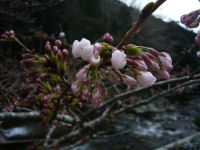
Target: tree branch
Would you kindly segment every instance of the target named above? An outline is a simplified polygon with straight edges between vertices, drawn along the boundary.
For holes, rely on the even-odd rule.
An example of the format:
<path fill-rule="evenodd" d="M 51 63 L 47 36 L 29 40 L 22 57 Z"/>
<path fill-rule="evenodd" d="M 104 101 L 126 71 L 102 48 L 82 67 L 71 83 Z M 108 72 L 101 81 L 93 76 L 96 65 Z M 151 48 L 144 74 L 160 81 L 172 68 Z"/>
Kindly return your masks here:
<path fill-rule="evenodd" d="M 176 92 L 175 91 L 179 88 L 189 86 L 189 85 L 199 83 L 200 81 L 200 79 L 195 79 L 197 80 L 191 80 L 178 85 L 165 91 L 161 92 L 160 93 L 149 98 L 145 100 L 142 100 L 137 103 L 128 105 L 122 108 L 119 108 L 121 109 L 115 111 L 114 113 L 115 115 L 120 113 L 128 109 L 138 107 L 142 105 L 143 105 L 147 104 L 151 102 L 159 97 L 166 95 L 170 93 Z"/>
<path fill-rule="evenodd" d="M 134 35 L 137 31 L 143 24 L 152 14 L 155 10 L 163 4 L 166 0 L 157 0 L 157 2 L 155 3 L 150 3 L 146 5 L 142 11 L 142 12 L 138 20 L 131 28 L 126 34 L 121 41 L 117 46 L 118 49 L 122 48 L 122 46 L 124 46 Z M 155 4 L 153 5 L 148 5 L 150 4 Z"/>
<path fill-rule="evenodd" d="M 0 115 L 0 121 L 9 120 L 29 120 L 33 119 L 34 120 L 39 120 L 43 118 L 40 117 L 40 113 L 38 112 L 1 112 Z M 74 121 L 74 120 L 71 116 L 67 115 L 64 115 L 58 114 L 56 119 L 60 121 L 71 123 L 75 122 Z"/>

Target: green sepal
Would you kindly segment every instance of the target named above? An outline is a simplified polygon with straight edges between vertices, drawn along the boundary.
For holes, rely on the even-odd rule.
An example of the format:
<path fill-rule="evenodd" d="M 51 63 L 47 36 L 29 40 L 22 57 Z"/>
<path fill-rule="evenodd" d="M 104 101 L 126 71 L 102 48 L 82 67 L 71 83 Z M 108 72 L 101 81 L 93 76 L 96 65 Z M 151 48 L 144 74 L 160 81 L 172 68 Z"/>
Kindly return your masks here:
<path fill-rule="evenodd" d="M 136 55 L 140 56 L 141 54 L 141 48 L 136 47 L 136 45 L 130 44 L 126 46 L 126 54 L 131 55 Z"/>

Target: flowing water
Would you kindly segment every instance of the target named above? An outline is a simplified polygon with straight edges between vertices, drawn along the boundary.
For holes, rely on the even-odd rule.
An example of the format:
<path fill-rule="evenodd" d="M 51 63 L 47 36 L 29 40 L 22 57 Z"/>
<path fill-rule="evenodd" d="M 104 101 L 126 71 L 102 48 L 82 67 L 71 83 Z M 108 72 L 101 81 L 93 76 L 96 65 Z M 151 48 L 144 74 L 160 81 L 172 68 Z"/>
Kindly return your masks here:
<path fill-rule="evenodd" d="M 114 118 L 108 123 L 104 123 L 104 131 L 103 131 L 93 139 L 90 140 L 84 144 L 77 147 L 73 148 L 73 150 L 126 150 L 151 150 L 179 139 L 195 133 L 200 129 L 195 125 L 194 121 L 197 116 L 200 115 L 200 102 L 199 95 L 192 95 L 171 97 L 167 99 L 162 98 L 154 104 L 149 104 L 148 106 L 144 106 L 137 108 L 134 114 L 130 112 L 120 114 L 118 117 Z M 39 123 L 34 124 L 31 122 L 17 122 L 7 123 L 3 122 L 1 125 L 0 132 L 3 136 L 0 135 L 0 140 L 1 148 L 5 148 L 9 146 L 3 143 L 6 141 L 12 142 L 10 146 L 13 145 L 12 149 L 24 149 L 23 145 L 12 143 L 15 139 L 25 139 L 31 136 L 35 137 L 40 138 L 44 135 L 45 131 L 41 131 Z M 63 128 L 57 131 L 55 136 L 63 133 Z M 11 124 L 8 127 L 7 124 Z"/>

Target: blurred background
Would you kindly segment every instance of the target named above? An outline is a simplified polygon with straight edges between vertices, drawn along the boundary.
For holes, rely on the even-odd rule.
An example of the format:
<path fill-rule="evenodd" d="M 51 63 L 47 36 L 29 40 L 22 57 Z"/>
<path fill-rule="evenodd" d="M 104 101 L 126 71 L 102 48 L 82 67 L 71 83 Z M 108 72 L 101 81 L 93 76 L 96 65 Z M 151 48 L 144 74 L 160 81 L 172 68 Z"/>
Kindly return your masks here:
<path fill-rule="evenodd" d="M 0 0 L 0 33 L 2 34 L 7 30 L 14 29 L 16 36 L 30 49 L 38 53 L 44 53 L 44 44 L 47 40 L 52 41 L 61 38 L 70 51 L 70 46 L 74 40 L 79 40 L 84 37 L 91 40 L 92 43 L 100 39 L 105 33 L 109 32 L 114 38 L 114 46 L 120 41 L 130 27 L 136 22 L 141 9 L 150 0 L 56 0 Z M 162 98 L 156 103 L 138 109 L 132 114 L 123 114 L 111 121 L 111 124 L 105 124 L 106 129 L 105 133 L 113 136 L 103 137 L 96 140 L 92 140 L 83 146 L 79 147 L 74 150 L 108 150 L 112 149 L 123 150 L 127 149 L 140 150 L 149 150 L 190 135 L 199 131 L 200 119 L 199 99 L 198 86 L 183 91 L 166 98 Z M 178 60 L 178 62 L 173 71 L 173 75 L 188 75 L 199 66 L 200 62 L 196 55 L 197 49 L 189 53 L 194 47 L 194 39 L 196 34 L 180 25 L 179 20 L 180 16 L 191 11 L 199 8 L 199 4 L 198 0 L 176 0 L 176 4 L 174 0 L 168 0 L 162 7 L 158 9 L 154 16 L 150 17 L 130 42 L 137 45 L 152 47 L 160 51 L 165 51 L 171 54 L 175 65 Z M 0 81 L 6 78 L 14 79 L 21 70 L 19 63 L 23 50 L 14 42 L 5 42 L 0 44 Z M 38 129 L 28 123 L 32 129 L 27 129 L 25 135 L 18 134 L 13 136 L 7 137 L 17 139 L 20 136 L 25 137 L 32 133 L 36 132 Z M 18 126 L 28 126 L 22 123 Z M 9 126 L 10 132 L 14 127 Z M 198 138 L 197 145 L 200 143 L 200 138 Z M 65 34 L 64 36 L 59 35 L 61 32 Z M 5 125 L 0 127 L 6 129 Z"/>

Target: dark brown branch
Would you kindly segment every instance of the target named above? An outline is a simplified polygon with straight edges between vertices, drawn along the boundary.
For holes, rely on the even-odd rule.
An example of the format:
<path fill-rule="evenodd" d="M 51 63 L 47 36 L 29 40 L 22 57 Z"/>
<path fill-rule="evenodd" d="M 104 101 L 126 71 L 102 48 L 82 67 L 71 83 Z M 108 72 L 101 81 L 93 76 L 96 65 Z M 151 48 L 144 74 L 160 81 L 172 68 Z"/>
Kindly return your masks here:
<path fill-rule="evenodd" d="M 131 28 L 126 34 L 123 38 L 122 40 L 117 46 L 118 49 L 122 48 L 134 35 L 137 31 L 143 24 L 152 14 L 155 10 L 163 4 L 166 0 L 157 0 L 157 2 L 155 3 L 150 3 L 146 5 L 142 11 L 142 13 L 139 18 L 139 19 Z"/>
<path fill-rule="evenodd" d="M 197 75 L 189 76 L 185 76 L 173 79 L 166 80 L 162 81 L 156 83 L 151 86 L 146 87 L 142 87 L 128 91 L 117 95 L 105 101 L 105 104 L 104 102 L 103 107 L 105 107 L 105 106 L 113 103 L 119 99 L 124 99 L 133 95 L 140 92 L 153 88 L 166 85 L 175 83 L 182 82 L 194 79 L 196 79 L 200 78 L 200 74 L 195 74 Z M 95 108 L 91 110 L 84 115 L 87 116 L 97 110 L 96 108 Z"/>
<path fill-rule="evenodd" d="M 182 87 L 186 87 L 190 85 L 195 84 L 200 82 L 200 79 L 195 79 L 197 80 L 193 80 L 187 81 L 174 87 L 167 90 L 159 93 L 159 94 L 153 96 L 145 100 L 142 100 L 135 104 L 131 104 L 119 109 L 120 110 L 116 110 L 114 113 L 115 115 L 120 113 L 128 109 L 138 107 L 142 105 L 145 105 L 160 97 L 168 94 L 171 93 L 175 92 L 176 90 Z"/>

